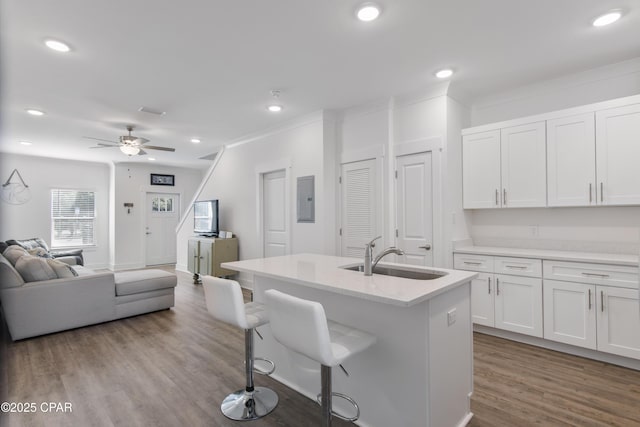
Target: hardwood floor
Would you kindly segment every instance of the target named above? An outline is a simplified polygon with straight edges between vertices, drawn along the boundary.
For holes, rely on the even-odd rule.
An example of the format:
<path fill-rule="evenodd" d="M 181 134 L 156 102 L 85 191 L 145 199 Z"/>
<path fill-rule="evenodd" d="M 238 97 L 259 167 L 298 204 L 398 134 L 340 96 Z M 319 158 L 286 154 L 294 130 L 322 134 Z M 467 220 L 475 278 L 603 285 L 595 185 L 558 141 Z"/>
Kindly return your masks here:
<path fill-rule="evenodd" d="M 319 408 L 315 403 L 267 377 L 256 375 L 255 383 L 273 388 L 280 395 L 280 404 L 272 414 L 258 421 L 240 424 L 227 419 L 220 413 L 219 404 L 229 392 L 243 387 L 243 332 L 213 319 L 206 312 L 202 288 L 191 284 L 190 275 L 178 273 L 179 283 L 176 289 L 176 305 L 173 309 L 12 343 L 3 327 L 0 357 L 0 401 L 33 402 L 38 406 L 37 412 L 0 414 L 0 427 L 97 426 L 315 426 L 319 425 Z M 523 426 L 640 426 L 640 372 L 478 334 L 475 338 L 475 388 L 471 409 L 476 414 L 469 425 L 474 427 Z M 73 412 L 41 412 L 42 402 L 71 402 Z M 352 425 L 335 419 L 334 426 Z"/>

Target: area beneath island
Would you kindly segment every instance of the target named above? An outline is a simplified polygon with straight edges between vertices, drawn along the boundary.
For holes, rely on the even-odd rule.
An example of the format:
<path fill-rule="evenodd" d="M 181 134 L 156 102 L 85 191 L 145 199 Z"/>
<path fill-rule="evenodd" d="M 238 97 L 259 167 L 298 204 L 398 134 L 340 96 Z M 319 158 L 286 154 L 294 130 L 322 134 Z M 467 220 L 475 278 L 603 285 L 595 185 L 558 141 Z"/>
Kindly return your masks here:
<path fill-rule="evenodd" d="M 359 259 L 309 254 L 300 254 L 279 257 L 224 263 L 223 268 L 253 274 L 254 300 L 263 302 L 265 290 L 273 289 L 322 303 L 329 319 L 375 334 L 378 341 L 374 346 L 346 361 L 344 366 L 349 374 L 348 378 L 339 368 L 333 371 L 333 390 L 353 397 L 361 407 L 361 416 L 357 424 L 366 427 L 409 426 L 464 426 L 471 419 L 470 402 L 473 381 L 472 362 L 472 330 L 470 308 L 470 282 L 477 274 L 470 272 L 430 268 L 426 269 L 447 274 L 432 280 L 417 280 L 375 274 L 368 277 L 362 273 L 341 268 L 361 263 Z M 268 324 L 259 328 L 264 340 L 255 339 L 256 356 L 269 358 L 276 363 L 274 378 L 314 400 L 320 389 L 320 367 L 316 362 L 288 350 L 274 340 Z M 351 409 L 336 399 L 334 409 L 348 414 Z"/>

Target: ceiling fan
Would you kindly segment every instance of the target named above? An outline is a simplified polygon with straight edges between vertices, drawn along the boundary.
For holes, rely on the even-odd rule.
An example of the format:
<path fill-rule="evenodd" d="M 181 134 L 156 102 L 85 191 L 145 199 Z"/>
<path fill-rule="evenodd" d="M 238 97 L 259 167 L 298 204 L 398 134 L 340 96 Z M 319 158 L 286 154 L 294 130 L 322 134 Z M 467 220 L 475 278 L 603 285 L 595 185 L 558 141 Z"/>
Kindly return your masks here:
<path fill-rule="evenodd" d="M 119 142 L 111 141 L 98 138 L 85 136 L 84 138 L 105 142 L 97 142 L 98 145 L 90 148 L 105 148 L 120 147 L 121 152 L 129 156 L 140 155 L 145 155 L 148 153 L 143 149 L 149 149 L 165 151 L 175 152 L 175 148 L 157 146 L 143 145 L 150 141 L 148 139 L 130 135 L 133 130 L 133 126 L 130 125 L 126 127 L 129 135 L 124 135 L 119 137 Z"/>

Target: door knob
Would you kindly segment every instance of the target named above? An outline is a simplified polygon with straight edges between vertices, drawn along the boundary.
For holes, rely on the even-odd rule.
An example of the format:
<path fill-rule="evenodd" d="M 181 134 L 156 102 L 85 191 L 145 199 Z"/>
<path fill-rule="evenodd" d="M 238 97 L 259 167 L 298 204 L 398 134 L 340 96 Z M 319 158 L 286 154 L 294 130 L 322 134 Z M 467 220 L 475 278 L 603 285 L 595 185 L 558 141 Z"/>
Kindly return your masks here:
<path fill-rule="evenodd" d="M 419 248 L 427 250 L 430 250 L 431 249 L 431 245 L 427 244 L 426 245 L 420 246 L 419 247 Z"/>
<path fill-rule="evenodd" d="M 153 234 L 151 232 L 147 232 L 145 233 L 146 235 Z"/>

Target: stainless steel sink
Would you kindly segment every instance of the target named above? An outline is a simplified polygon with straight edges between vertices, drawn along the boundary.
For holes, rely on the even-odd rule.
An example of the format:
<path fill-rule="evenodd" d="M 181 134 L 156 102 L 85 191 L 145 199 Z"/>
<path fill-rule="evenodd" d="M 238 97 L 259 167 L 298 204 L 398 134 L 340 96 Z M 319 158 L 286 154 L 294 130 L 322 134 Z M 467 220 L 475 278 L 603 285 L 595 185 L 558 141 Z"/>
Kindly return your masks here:
<path fill-rule="evenodd" d="M 439 272 L 430 270 L 414 269 L 410 267 L 399 267 L 382 265 L 378 265 L 373 268 L 373 274 L 377 274 L 419 280 L 433 280 L 444 276 L 448 273 Z M 360 272 L 364 272 L 364 264 L 360 264 L 355 266 L 341 267 L 341 268 L 352 271 Z"/>

